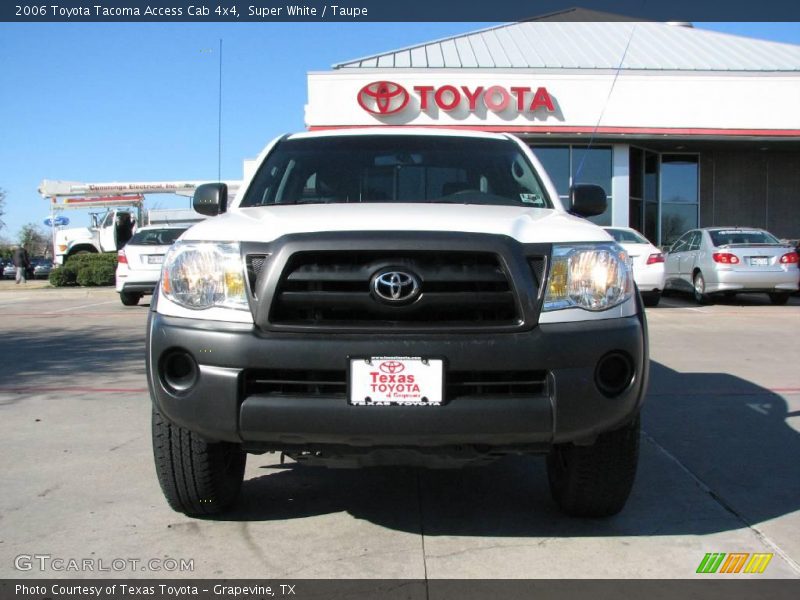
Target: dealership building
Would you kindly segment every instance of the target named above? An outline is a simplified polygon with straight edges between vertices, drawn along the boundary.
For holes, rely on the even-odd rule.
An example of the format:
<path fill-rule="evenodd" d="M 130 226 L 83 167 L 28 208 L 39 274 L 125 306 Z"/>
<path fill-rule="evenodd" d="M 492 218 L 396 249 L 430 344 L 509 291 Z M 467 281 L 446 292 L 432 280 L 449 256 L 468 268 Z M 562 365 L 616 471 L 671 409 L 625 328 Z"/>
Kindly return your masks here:
<path fill-rule="evenodd" d="M 328 72 L 309 72 L 306 123 L 310 130 L 359 127 L 443 127 L 514 133 L 526 141 L 546 168 L 560 195 L 565 198 L 572 183 L 597 183 L 607 190 L 609 209 L 594 220 L 600 224 L 635 227 L 657 244 L 668 244 L 689 228 L 714 225 L 762 227 L 783 238 L 800 238 L 800 47 L 718 33 L 681 23 L 582 21 L 578 12 L 574 21 L 533 20 L 499 26 L 337 64 Z"/>

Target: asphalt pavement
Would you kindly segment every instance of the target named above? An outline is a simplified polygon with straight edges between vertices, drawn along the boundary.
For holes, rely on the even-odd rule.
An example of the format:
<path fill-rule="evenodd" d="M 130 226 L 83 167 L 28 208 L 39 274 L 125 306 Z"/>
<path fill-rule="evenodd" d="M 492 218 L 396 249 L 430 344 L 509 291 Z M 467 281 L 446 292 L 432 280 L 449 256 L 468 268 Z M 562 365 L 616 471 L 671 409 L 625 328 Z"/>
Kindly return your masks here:
<path fill-rule="evenodd" d="M 651 340 L 652 376 L 643 418 L 642 456 L 632 496 L 622 514 L 607 520 L 571 519 L 560 514 L 549 495 L 543 458 L 514 458 L 488 466 L 452 471 L 399 469 L 328 470 L 281 463 L 277 454 L 250 456 L 241 500 L 232 514 L 216 519 L 191 519 L 171 511 L 163 499 L 155 477 L 150 446 L 150 405 L 143 361 L 147 298 L 137 307 L 123 307 L 112 289 L 52 289 L 40 281 L 23 286 L 3 281 L 0 290 L 0 578 L 33 577 L 490 578 L 692 578 L 706 552 L 774 554 L 763 575 L 705 575 L 704 577 L 800 578 L 800 380 L 797 366 L 800 359 L 800 298 L 794 296 L 787 307 L 771 306 L 765 296 L 751 295 L 700 308 L 687 297 L 670 297 L 648 312 Z M 68 570 L 69 558 L 77 560 L 81 571 Z"/>

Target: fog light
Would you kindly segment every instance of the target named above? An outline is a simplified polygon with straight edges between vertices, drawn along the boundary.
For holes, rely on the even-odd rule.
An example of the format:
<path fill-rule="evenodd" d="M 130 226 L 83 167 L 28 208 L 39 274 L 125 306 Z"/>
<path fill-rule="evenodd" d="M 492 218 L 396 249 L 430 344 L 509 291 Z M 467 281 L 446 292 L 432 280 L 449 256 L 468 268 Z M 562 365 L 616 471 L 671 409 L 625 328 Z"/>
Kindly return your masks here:
<path fill-rule="evenodd" d="M 187 351 L 180 349 L 174 349 L 165 353 L 162 357 L 160 363 L 160 374 L 163 384 L 169 391 L 177 393 L 189 390 L 197 381 L 199 372 L 196 361 Z"/>
<path fill-rule="evenodd" d="M 607 354 L 599 360 L 595 372 L 595 379 L 596 385 L 602 394 L 608 397 L 613 397 L 617 396 L 627 389 L 634 377 L 634 372 L 633 363 L 629 355 L 623 352 L 616 351 Z"/>

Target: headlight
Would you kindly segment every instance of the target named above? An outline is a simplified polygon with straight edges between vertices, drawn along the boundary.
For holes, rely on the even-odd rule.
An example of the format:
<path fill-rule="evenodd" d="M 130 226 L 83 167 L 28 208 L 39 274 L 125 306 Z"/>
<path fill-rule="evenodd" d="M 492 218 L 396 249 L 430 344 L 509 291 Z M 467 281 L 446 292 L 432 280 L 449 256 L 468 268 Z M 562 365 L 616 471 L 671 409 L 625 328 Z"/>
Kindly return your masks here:
<path fill-rule="evenodd" d="M 633 282 L 627 254 L 621 247 L 611 243 L 600 244 L 554 245 L 552 260 L 543 310 L 550 311 L 576 307 L 591 311 L 603 311 L 623 303 L 631 297 L 633 290 Z"/>
<path fill-rule="evenodd" d="M 244 268 L 238 243 L 176 242 L 166 254 L 162 270 L 161 291 L 168 299 L 183 307 L 199 310 L 215 307 L 223 307 L 244 310 L 249 309 L 245 289 Z"/>

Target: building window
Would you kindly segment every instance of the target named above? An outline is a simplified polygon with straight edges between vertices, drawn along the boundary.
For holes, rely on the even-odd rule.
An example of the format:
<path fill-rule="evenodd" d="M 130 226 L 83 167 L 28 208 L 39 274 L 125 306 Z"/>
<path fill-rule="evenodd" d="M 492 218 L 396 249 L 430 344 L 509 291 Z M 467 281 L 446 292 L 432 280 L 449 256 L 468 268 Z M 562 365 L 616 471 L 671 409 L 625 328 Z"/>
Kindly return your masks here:
<path fill-rule="evenodd" d="M 611 209 L 612 149 L 608 147 L 562 146 L 533 146 L 533 151 L 544 167 L 555 187 L 563 204 L 568 205 L 570 185 L 583 183 L 599 185 L 605 190 L 608 201 L 608 207 L 603 214 L 588 219 L 599 225 L 611 225 Z"/>
<path fill-rule="evenodd" d="M 699 163 L 697 155 L 665 154 L 661 156 L 661 200 L 662 204 L 661 213 L 661 243 L 665 245 L 670 244 L 685 232 L 698 226 L 699 176 Z"/>
<path fill-rule="evenodd" d="M 699 187 L 699 157 L 695 154 L 663 154 L 632 147 L 630 151 L 629 174 L 629 226 L 641 232 L 655 245 L 670 245 L 681 235 L 688 230 L 698 226 Z"/>

